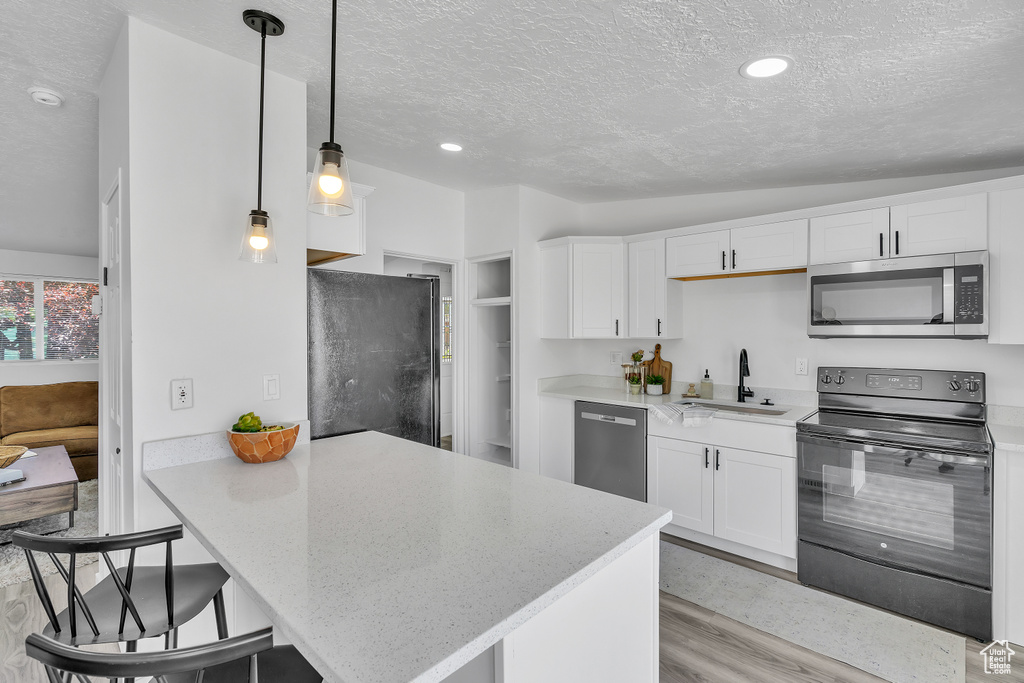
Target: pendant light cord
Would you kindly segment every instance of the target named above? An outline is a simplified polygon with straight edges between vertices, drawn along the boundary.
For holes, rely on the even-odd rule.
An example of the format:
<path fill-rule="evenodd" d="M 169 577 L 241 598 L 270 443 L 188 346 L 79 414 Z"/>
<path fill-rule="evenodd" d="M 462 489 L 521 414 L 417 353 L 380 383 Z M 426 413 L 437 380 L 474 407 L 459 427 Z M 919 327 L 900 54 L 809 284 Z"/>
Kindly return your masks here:
<path fill-rule="evenodd" d="M 263 135 L 264 119 L 264 96 L 265 74 L 266 32 L 266 23 L 264 20 L 261 31 L 261 52 L 260 75 L 260 95 L 259 118 L 258 179 L 258 189 L 257 210 L 261 210 L 262 188 Z"/>
<path fill-rule="evenodd" d="M 337 8 L 337 0 L 333 0 L 332 11 L 332 18 L 331 65 L 331 79 L 330 102 L 330 135 L 329 142 L 335 143 L 335 79 L 336 57 Z"/>

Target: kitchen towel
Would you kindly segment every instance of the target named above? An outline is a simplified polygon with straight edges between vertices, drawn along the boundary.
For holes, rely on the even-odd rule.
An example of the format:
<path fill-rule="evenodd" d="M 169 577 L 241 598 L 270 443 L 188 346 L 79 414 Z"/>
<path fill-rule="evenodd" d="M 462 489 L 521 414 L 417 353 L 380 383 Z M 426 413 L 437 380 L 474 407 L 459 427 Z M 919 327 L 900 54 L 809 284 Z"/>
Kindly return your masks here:
<path fill-rule="evenodd" d="M 716 410 L 696 405 L 663 404 L 650 406 L 650 409 L 658 420 L 670 425 L 681 422 L 684 427 L 704 426 L 712 420 Z"/>

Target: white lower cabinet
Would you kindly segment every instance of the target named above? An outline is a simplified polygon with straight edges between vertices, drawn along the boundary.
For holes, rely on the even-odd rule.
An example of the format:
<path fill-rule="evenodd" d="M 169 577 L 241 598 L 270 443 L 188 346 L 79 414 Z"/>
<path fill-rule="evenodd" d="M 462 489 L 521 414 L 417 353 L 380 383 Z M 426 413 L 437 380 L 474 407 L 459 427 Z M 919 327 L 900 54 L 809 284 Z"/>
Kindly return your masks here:
<path fill-rule="evenodd" d="M 714 536 L 789 557 L 796 555 L 796 497 L 795 460 L 784 456 L 734 449 L 714 447 Z"/>
<path fill-rule="evenodd" d="M 696 443 L 658 437 L 651 437 L 648 444 L 648 498 L 650 503 L 671 509 L 673 513 L 673 524 L 708 534 L 714 534 L 714 470 L 709 467 L 711 455 L 710 447 Z"/>
<path fill-rule="evenodd" d="M 672 509 L 674 525 L 745 546 L 790 558 L 796 557 L 796 484 L 795 461 L 793 457 L 726 447 L 720 445 L 653 436 L 648 439 L 648 502 Z"/>

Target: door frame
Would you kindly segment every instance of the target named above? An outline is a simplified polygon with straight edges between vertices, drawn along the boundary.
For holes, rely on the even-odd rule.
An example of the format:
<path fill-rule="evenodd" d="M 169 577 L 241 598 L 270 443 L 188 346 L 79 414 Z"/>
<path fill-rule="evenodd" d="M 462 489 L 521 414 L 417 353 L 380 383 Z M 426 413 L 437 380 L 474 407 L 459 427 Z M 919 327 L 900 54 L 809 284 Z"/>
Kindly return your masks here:
<path fill-rule="evenodd" d="M 99 203 L 99 250 L 98 277 L 101 301 L 99 359 L 98 480 L 98 531 L 100 535 L 126 533 L 134 527 L 133 495 L 133 475 L 130 420 L 130 365 L 124 343 L 126 326 L 131 326 L 127 314 L 125 285 L 127 278 L 127 263 L 125 205 L 125 190 L 123 169 L 119 167 L 115 176 Z M 104 271 L 112 265 L 111 254 L 113 249 L 119 254 L 118 299 L 114 300 L 104 278 Z M 117 309 L 121 333 L 112 338 L 108 324 L 110 312 Z M 118 222 L 116 244 L 112 244 L 107 227 L 112 210 Z M 118 420 L 111 422 L 110 417 L 115 401 Z M 120 449 L 119 462 L 112 452 L 115 447 Z M 120 425 L 116 435 L 110 427 L 111 423 Z M 110 372 L 116 365 L 117 373 Z"/>
<path fill-rule="evenodd" d="M 383 272 L 383 261 L 389 257 L 441 264 L 452 267 L 452 292 L 453 296 L 452 321 L 454 332 L 452 339 L 453 361 L 452 366 L 453 412 L 452 448 L 454 452 L 465 452 L 464 447 L 468 444 L 466 392 L 468 334 L 466 323 L 468 308 L 464 291 L 464 260 L 455 259 L 384 249 L 381 262 L 381 272 Z"/>

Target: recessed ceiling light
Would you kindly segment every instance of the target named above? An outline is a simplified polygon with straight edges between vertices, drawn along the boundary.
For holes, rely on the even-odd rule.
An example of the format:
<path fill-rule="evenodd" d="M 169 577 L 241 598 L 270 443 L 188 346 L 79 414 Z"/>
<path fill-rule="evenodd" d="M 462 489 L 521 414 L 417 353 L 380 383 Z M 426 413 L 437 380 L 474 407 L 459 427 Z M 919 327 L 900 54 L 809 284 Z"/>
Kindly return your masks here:
<path fill-rule="evenodd" d="M 31 87 L 28 91 L 33 101 L 40 104 L 59 107 L 63 104 L 64 100 L 63 96 L 55 91 L 46 88 L 38 87 Z"/>
<path fill-rule="evenodd" d="M 446 151 L 455 152 L 462 151 L 462 146 L 458 144 L 454 143 L 447 142 L 440 144 L 440 148 Z"/>
<path fill-rule="evenodd" d="M 748 61 L 741 66 L 740 73 L 743 77 L 754 79 L 772 77 L 780 74 L 784 72 L 792 65 L 793 61 L 790 57 L 775 55 L 772 56 L 756 58 Z"/>

